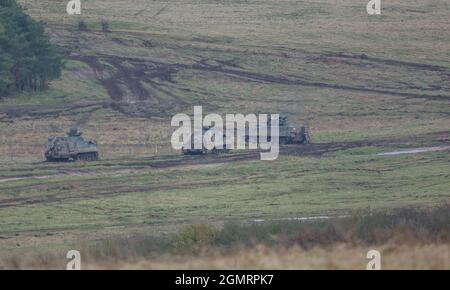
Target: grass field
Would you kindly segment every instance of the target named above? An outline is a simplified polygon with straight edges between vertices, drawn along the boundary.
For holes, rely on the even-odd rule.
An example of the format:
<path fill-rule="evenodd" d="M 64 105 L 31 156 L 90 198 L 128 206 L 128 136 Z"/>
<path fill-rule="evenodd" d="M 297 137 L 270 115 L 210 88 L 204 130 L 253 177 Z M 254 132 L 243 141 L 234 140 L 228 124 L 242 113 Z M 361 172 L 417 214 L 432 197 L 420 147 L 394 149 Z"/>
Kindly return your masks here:
<path fill-rule="evenodd" d="M 182 0 L 160 1 L 83 1 L 82 16 L 67 16 L 64 1 L 21 1 L 31 16 L 46 23 L 46 29 L 66 60 L 62 78 L 53 82 L 49 90 L 38 94 L 24 93 L 0 101 L 0 252 L 65 251 L 84 241 L 98 241 L 117 236 L 132 237 L 143 233 L 161 235 L 176 232 L 181 226 L 202 222 L 218 225 L 231 221 L 271 220 L 317 216 L 342 216 L 358 211 L 386 210 L 408 206 L 428 208 L 450 201 L 450 158 L 447 150 L 417 154 L 382 156 L 376 154 L 405 148 L 434 147 L 447 148 L 450 144 L 450 9 L 446 0 L 406 1 L 384 1 L 382 16 L 366 15 L 366 0 L 276 1 L 271 0 L 237 1 Z M 184 157 L 170 148 L 170 119 L 174 114 L 184 112 L 192 114 L 194 105 L 202 105 L 206 114 L 276 112 L 287 115 L 292 123 L 310 122 L 313 145 L 302 147 L 288 146 L 274 163 L 258 161 L 252 153 L 236 152 L 220 157 Z M 49 136 L 62 134 L 75 125 L 100 144 L 102 157 L 99 162 L 57 164 L 43 163 L 42 150 Z M 297 255 L 309 259 L 296 249 L 287 249 L 286 258 Z M 109 21 L 111 32 L 101 32 L 101 20 Z M 88 23 L 88 31 L 78 31 L 79 20 Z M 204 267 L 201 257 L 189 267 Z M 279 267 L 303 265 L 280 262 Z M 166 267 L 165 261 L 148 267 Z M 216 266 L 232 267 L 231 261 Z M 342 246 L 350 253 L 353 247 Z M 323 254 L 320 249 L 312 257 Z M 448 243 L 439 246 L 448 250 Z"/>
<path fill-rule="evenodd" d="M 85 240 L 77 242 L 75 247 L 80 250 L 84 269 L 284 269 L 366 269 L 369 261 L 368 252 L 375 250 L 381 254 L 381 269 L 446 269 L 450 266 L 449 237 L 449 204 L 425 209 L 404 208 L 385 211 L 372 211 L 370 215 L 363 211 L 352 215 L 311 221 L 283 220 L 234 222 L 227 222 L 221 225 L 215 225 L 211 223 L 196 223 L 183 226 L 176 232 L 159 235 L 152 233 L 142 233 L 129 236 L 119 235 L 96 241 Z M 64 262 L 65 253 L 63 248 L 54 248 L 51 252 L 31 250 L 20 253 L 14 252 L 1 254 L 0 268 L 29 269 L 41 268 L 60 269 Z"/>

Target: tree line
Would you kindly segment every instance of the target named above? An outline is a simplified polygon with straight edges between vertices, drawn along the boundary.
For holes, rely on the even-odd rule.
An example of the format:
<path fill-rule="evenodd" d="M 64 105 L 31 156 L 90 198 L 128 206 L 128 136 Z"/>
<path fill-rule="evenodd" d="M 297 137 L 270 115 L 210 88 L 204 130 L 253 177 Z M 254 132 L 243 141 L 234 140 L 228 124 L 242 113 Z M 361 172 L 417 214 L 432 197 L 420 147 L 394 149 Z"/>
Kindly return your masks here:
<path fill-rule="evenodd" d="M 32 19 L 15 0 L 0 0 L 0 97 L 12 94 L 16 92 L 28 90 L 39 91 L 46 89 L 49 81 L 61 77 L 62 59 L 58 54 L 55 48 L 45 34 L 43 24 Z"/>

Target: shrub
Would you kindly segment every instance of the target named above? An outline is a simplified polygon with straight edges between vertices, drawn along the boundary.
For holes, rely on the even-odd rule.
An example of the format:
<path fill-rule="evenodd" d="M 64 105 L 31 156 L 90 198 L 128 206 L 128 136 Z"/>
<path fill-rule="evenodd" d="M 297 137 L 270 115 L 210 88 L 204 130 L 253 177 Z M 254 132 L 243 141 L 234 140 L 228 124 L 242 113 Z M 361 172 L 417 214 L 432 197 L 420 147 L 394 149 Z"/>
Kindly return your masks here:
<path fill-rule="evenodd" d="M 215 241 L 218 231 L 215 227 L 205 224 L 195 224 L 182 228 L 175 236 L 173 242 L 174 246 L 177 250 L 186 251 L 197 251 L 204 247 L 213 245 Z"/>

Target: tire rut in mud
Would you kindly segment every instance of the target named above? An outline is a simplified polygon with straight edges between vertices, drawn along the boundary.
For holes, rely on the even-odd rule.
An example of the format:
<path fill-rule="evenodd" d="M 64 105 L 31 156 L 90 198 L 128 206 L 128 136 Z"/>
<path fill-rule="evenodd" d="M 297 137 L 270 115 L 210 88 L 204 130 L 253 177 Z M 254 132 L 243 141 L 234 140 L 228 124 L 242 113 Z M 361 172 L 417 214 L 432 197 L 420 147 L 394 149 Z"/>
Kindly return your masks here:
<path fill-rule="evenodd" d="M 101 55 L 97 56 L 91 56 L 75 54 L 69 56 L 69 59 L 80 61 L 89 65 L 94 72 L 98 81 L 106 90 L 112 101 L 110 107 L 127 115 L 140 116 L 163 116 L 166 110 L 177 108 L 185 103 L 176 94 L 164 87 L 163 83 L 167 83 L 176 84 L 173 80 L 173 76 L 176 72 L 176 68 L 169 65 L 154 62 L 139 60 L 133 58 L 113 57 Z"/>
<path fill-rule="evenodd" d="M 157 62 L 145 59 L 130 57 L 122 57 L 104 54 L 100 54 L 96 56 L 74 55 L 70 56 L 71 59 L 82 61 L 88 64 L 95 72 L 97 78 L 107 91 L 111 98 L 115 103 L 114 108 L 126 114 L 142 115 L 140 111 L 150 107 L 147 114 L 152 113 L 159 115 L 160 112 L 174 106 L 181 108 L 188 105 L 172 92 L 178 89 L 176 85 L 175 76 L 180 71 L 194 71 L 212 73 L 245 81 L 269 84 L 294 85 L 307 87 L 380 94 L 408 98 L 414 98 L 443 101 L 450 101 L 450 94 L 434 93 L 436 91 L 446 91 L 447 87 L 438 87 L 432 84 L 425 88 L 408 84 L 397 83 L 398 88 L 386 85 L 373 87 L 367 86 L 350 85 L 302 79 L 297 76 L 283 76 L 271 75 L 244 70 L 236 62 L 228 61 L 214 60 L 214 64 L 209 63 L 207 59 L 201 59 L 191 64 Z M 314 61 L 320 62 L 325 58 L 340 58 L 340 61 L 348 59 L 357 60 L 357 63 L 351 63 L 352 67 L 361 63 L 383 65 L 387 67 L 398 66 L 409 70 L 414 69 L 426 72 L 438 72 L 445 78 L 450 78 L 450 71 L 444 67 L 415 63 L 410 63 L 393 60 L 386 60 L 375 58 L 359 58 L 355 56 L 323 54 Z M 127 110 L 125 107 L 140 103 L 144 105 L 135 106 L 134 110 Z M 168 95 L 172 100 L 157 95 Z M 418 90 L 424 93 L 413 92 Z M 406 89 L 414 91 L 404 91 Z"/>

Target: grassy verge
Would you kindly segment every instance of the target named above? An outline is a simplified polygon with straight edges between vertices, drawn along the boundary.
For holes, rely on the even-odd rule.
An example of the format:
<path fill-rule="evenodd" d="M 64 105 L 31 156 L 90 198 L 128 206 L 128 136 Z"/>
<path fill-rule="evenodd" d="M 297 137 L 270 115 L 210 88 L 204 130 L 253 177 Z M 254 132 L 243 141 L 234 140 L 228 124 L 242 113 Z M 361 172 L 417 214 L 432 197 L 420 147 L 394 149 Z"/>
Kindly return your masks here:
<path fill-rule="evenodd" d="M 370 249 L 377 249 L 382 253 L 384 268 L 431 268 L 442 269 L 450 266 L 448 258 L 450 251 L 450 205 L 445 205 L 432 209 L 403 208 L 387 211 L 373 211 L 370 215 L 355 213 L 352 216 L 322 220 L 296 221 L 269 221 L 257 223 L 226 223 L 222 225 L 206 224 L 195 224 L 183 227 L 176 233 L 168 235 L 159 235 L 143 234 L 131 237 L 117 237 L 97 242 L 86 242 L 74 245 L 82 254 L 82 258 L 87 268 L 187 268 L 191 269 L 206 268 L 222 269 L 227 268 L 308 268 L 335 269 L 364 268 L 366 261 L 364 255 Z M 1 268 L 59 268 L 58 264 L 63 262 L 63 252 L 58 250 L 35 255 L 33 259 L 21 259 L 14 255 L 4 257 Z M 431 254 L 436 249 L 440 250 L 441 257 Z M 429 259 L 421 260 L 422 255 L 427 255 Z"/>

